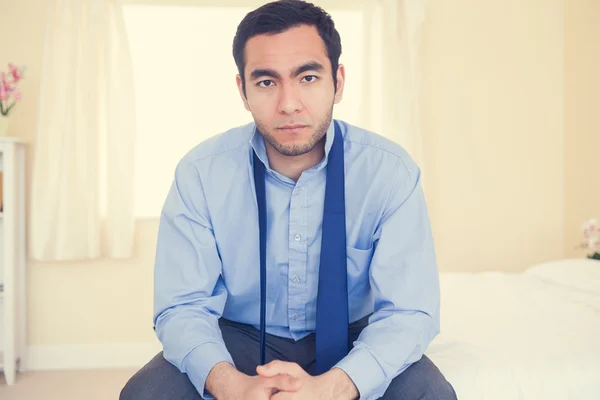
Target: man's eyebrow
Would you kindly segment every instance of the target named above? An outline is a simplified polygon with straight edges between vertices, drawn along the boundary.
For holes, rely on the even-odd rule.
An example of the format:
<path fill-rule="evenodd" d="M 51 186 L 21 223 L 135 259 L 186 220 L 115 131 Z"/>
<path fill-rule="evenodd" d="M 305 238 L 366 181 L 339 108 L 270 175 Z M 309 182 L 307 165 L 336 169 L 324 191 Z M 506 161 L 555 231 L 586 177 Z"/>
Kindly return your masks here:
<path fill-rule="evenodd" d="M 305 72 L 309 71 L 322 72 L 324 71 L 324 67 L 319 63 L 315 61 L 311 61 L 302 65 L 297 68 L 292 72 L 291 77 L 295 77 Z"/>
<path fill-rule="evenodd" d="M 322 72 L 324 69 L 323 65 L 315 61 L 312 61 L 301 65 L 293 70 L 290 76 L 295 77 L 305 72 L 310 71 Z M 261 77 L 269 77 L 277 79 L 281 78 L 280 74 L 273 70 L 269 69 L 264 69 L 260 68 L 252 71 L 250 75 L 250 80 L 255 80 Z"/>

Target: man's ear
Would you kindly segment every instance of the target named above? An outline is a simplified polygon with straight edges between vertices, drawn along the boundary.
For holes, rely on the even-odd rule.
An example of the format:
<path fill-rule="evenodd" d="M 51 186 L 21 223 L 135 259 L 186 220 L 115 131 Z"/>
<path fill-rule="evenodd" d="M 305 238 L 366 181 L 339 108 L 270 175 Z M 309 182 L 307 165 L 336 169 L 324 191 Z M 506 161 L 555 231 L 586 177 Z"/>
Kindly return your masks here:
<path fill-rule="evenodd" d="M 336 75 L 337 79 L 336 93 L 335 94 L 334 100 L 334 104 L 338 104 L 342 99 L 345 80 L 345 68 L 343 64 L 339 64 L 338 67 Z"/>
<path fill-rule="evenodd" d="M 238 88 L 239 93 L 242 100 L 244 104 L 245 109 L 250 112 L 250 108 L 246 97 L 244 94 L 244 89 L 242 80 L 239 74 L 237 74 L 236 77 L 236 81 Z"/>

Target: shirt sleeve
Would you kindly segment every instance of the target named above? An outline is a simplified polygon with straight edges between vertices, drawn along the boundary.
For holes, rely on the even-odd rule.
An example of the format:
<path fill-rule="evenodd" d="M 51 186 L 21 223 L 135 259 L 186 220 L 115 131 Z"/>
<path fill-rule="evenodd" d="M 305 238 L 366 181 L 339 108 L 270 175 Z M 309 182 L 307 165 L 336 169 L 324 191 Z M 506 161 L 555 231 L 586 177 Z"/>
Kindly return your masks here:
<path fill-rule="evenodd" d="M 393 379 L 421 358 L 429 344 L 440 331 L 440 294 L 438 270 L 429 218 L 418 166 L 409 158 L 404 160 L 400 159 L 388 202 L 376 231 L 374 243 L 375 248 L 370 267 L 370 284 L 374 295 L 375 310 L 349 354 L 336 365 L 347 373 L 356 385 L 362 399 L 375 399 L 381 397 Z"/>
<path fill-rule="evenodd" d="M 160 218 L 154 273 L 154 324 L 157 335 L 162 344 L 164 358 L 186 374 L 204 400 L 215 398 L 205 390 L 205 382 L 213 366 L 224 360 L 235 366 L 222 338 L 218 320 L 222 314 L 227 296 L 227 292 L 221 277 L 221 263 L 211 226 L 201 180 L 194 164 L 184 158 L 177 166 L 174 179 L 166 198 Z"/>

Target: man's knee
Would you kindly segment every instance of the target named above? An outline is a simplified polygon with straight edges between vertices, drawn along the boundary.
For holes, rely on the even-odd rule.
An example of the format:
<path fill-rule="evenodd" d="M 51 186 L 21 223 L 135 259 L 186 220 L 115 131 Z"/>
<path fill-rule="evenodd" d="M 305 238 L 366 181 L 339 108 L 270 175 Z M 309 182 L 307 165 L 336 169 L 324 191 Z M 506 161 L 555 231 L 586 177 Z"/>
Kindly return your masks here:
<path fill-rule="evenodd" d="M 119 396 L 119 400 L 135 400 L 140 398 L 138 396 L 136 399 L 136 393 L 138 393 L 138 390 L 136 390 L 136 386 L 139 388 L 144 387 L 136 383 L 138 379 L 137 379 L 135 375 L 131 377 L 122 389 Z"/>
<path fill-rule="evenodd" d="M 119 400 L 134 400 L 134 392 L 130 386 L 129 382 L 127 382 L 127 383 L 122 389 L 119 396 Z"/>
<path fill-rule="evenodd" d="M 165 360 L 161 352 L 154 357 L 151 361 L 133 375 L 121 390 L 119 400 L 169 400 L 173 399 L 184 400 L 201 400 L 200 396 L 188 378 L 186 374 L 181 373 L 176 367 Z"/>
<path fill-rule="evenodd" d="M 433 375 L 431 379 L 427 379 L 425 385 L 425 393 L 421 400 L 457 400 L 457 396 L 455 391 L 452 385 L 444 378 L 439 375 Z"/>
<path fill-rule="evenodd" d="M 152 392 L 153 385 L 149 384 L 148 379 L 150 378 L 143 368 L 130 378 L 122 389 L 120 393 L 119 400 L 154 400 L 156 397 Z"/>
<path fill-rule="evenodd" d="M 441 372 L 428 357 L 424 356 L 420 360 L 416 362 L 395 378 L 391 382 L 383 397 L 384 400 L 457 400 L 457 396 L 451 384 L 449 383 Z"/>

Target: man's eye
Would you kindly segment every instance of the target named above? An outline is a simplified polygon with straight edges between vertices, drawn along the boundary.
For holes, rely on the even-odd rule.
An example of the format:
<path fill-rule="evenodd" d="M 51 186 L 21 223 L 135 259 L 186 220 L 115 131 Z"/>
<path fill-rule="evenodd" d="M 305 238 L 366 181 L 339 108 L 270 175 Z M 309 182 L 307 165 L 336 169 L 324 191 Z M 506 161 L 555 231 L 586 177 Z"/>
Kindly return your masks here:
<path fill-rule="evenodd" d="M 304 79 L 311 78 L 307 81 L 310 83 L 315 81 L 319 78 L 317 77 L 312 75 L 308 75 L 303 78 Z"/>
<path fill-rule="evenodd" d="M 273 81 L 271 80 L 266 80 L 259 82 L 257 85 L 260 87 L 269 87 L 273 86 Z M 266 84 L 263 86 L 261 86 L 261 84 Z"/>

